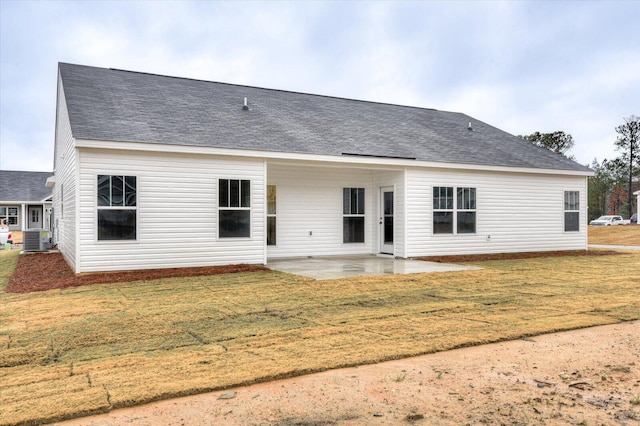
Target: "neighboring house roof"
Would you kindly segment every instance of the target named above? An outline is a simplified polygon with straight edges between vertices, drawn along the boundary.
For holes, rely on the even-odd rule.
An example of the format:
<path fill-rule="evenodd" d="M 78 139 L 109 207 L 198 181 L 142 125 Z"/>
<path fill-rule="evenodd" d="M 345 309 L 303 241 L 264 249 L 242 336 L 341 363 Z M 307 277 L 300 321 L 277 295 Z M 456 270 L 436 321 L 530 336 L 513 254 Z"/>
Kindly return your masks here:
<path fill-rule="evenodd" d="M 30 202 L 39 203 L 52 195 L 52 189 L 47 187 L 45 184 L 47 178 L 53 175 L 53 172 L 10 171 L 0 170 L 0 202 Z"/>
<path fill-rule="evenodd" d="M 537 146 L 464 114 L 427 109 L 205 81 L 60 63 L 59 68 L 73 135 L 76 139 L 82 139 L 196 146 L 324 155 L 356 155 L 413 159 L 434 162 L 584 171 L 590 169 L 560 155 Z M 244 97 L 248 98 L 249 110 L 243 110 Z"/>

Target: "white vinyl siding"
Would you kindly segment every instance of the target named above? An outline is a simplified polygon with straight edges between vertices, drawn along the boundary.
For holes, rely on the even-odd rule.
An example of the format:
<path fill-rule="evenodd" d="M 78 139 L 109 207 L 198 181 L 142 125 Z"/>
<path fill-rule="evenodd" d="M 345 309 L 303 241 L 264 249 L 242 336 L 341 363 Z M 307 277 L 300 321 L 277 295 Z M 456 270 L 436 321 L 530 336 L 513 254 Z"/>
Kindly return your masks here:
<path fill-rule="evenodd" d="M 585 210 L 586 179 L 581 176 L 551 175 L 545 174 L 493 172 L 408 168 L 407 173 L 407 229 L 411 237 L 407 244 L 407 257 L 438 255 L 564 250 L 586 250 L 585 226 L 581 225 L 579 232 L 564 233 L 563 194 L 568 188 L 580 192 L 580 219 L 586 217 Z M 432 189 L 439 186 L 476 188 L 476 232 L 472 234 L 433 234 L 432 224 L 433 208 Z"/>
<path fill-rule="evenodd" d="M 419 168 L 366 168 L 330 163 L 315 163 L 292 161 L 273 163 L 258 158 L 81 148 L 77 153 L 79 175 L 82 183 L 76 190 L 73 179 L 65 179 L 65 221 L 77 211 L 79 228 L 77 272 L 219 265 L 238 263 L 263 263 L 268 258 L 331 255 L 376 254 L 380 251 L 380 187 L 394 188 L 394 256 L 413 257 L 434 255 L 586 249 L 586 226 L 581 225 L 578 232 L 564 232 L 564 191 L 578 191 L 580 220 L 586 219 L 586 180 L 583 176 Z M 98 241 L 96 234 L 96 180 L 98 175 L 137 176 L 137 241 Z M 433 234 L 433 187 L 450 187 L 455 188 L 475 189 L 476 206 L 463 209 L 475 212 L 475 233 Z M 250 210 L 251 232 L 249 238 L 222 238 L 218 235 L 219 195 L 218 188 L 220 180 L 250 180 Z M 363 188 L 365 192 L 365 243 L 345 243 L 343 239 L 343 188 Z M 266 237 L 267 202 L 266 194 L 268 184 L 277 186 L 277 244 L 267 246 Z M 75 207 L 76 192 L 80 203 Z"/>
<path fill-rule="evenodd" d="M 268 165 L 268 185 L 277 185 L 277 245 L 268 247 L 269 257 L 285 257 L 356 254 L 372 254 L 374 237 L 372 225 L 372 171 L 339 167 L 323 167 Z M 365 188 L 365 243 L 343 243 L 343 191 L 344 187 Z"/>
<path fill-rule="evenodd" d="M 131 152 L 112 150 L 82 149 L 80 172 L 81 181 L 80 192 L 80 245 L 81 251 L 80 266 L 81 272 L 202 266 L 244 263 L 259 264 L 264 262 L 265 196 L 264 161 L 260 159 L 242 159 L 201 155 L 189 155 Z M 96 234 L 96 180 L 98 175 L 135 175 L 137 179 L 137 241 L 98 241 Z M 238 239 L 218 238 L 218 179 L 245 179 L 251 181 L 251 237 Z"/>
<path fill-rule="evenodd" d="M 379 202 L 379 187 L 390 186 L 395 189 L 395 233 L 396 255 L 402 256 L 404 240 L 403 175 L 403 171 L 370 170 L 339 165 L 335 167 L 327 167 L 296 164 L 289 165 L 279 164 L 268 164 L 268 184 L 277 186 L 277 245 L 268 247 L 268 256 L 272 258 L 331 255 L 375 254 L 379 252 L 378 228 Z M 343 188 L 365 188 L 365 243 L 343 243 Z"/>
<path fill-rule="evenodd" d="M 71 130 L 62 81 L 58 80 L 57 116 L 55 140 L 56 147 L 54 163 L 56 181 L 53 191 L 54 227 L 54 239 L 59 249 L 73 270 L 79 273 L 77 262 L 76 244 L 77 228 L 76 202 L 77 180 L 77 152 Z M 64 196 L 64 207 L 61 205 Z M 64 195 L 60 192 L 64 191 Z"/>

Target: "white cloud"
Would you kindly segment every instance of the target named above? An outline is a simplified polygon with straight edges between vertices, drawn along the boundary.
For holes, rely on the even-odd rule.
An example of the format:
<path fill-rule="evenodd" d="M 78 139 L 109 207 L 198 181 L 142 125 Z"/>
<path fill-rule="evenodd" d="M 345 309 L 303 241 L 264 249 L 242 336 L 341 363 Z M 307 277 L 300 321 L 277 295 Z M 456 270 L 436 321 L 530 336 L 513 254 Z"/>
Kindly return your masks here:
<path fill-rule="evenodd" d="M 58 61 L 346 97 L 419 106 L 463 112 L 515 134 L 560 130 L 571 133 L 576 141 L 574 153 L 581 163 L 617 155 L 613 150 L 614 129 L 628 114 L 640 114 L 640 29 L 640 9 L 635 2 L 580 3 L 568 2 L 207 2 L 0 2 L 0 168 L 19 164 L 26 169 L 51 169 L 55 112 L 55 70 Z"/>

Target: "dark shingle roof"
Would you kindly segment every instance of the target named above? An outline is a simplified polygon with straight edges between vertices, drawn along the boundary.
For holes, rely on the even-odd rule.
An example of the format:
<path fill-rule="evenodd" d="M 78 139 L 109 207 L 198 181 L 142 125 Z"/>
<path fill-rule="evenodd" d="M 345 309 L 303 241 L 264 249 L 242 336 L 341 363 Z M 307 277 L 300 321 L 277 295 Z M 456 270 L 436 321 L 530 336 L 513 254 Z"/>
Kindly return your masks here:
<path fill-rule="evenodd" d="M 523 140 L 464 114 L 434 110 L 236 85 L 61 63 L 60 68 L 73 136 L 80 139 L 123 141 L 330 155 L 338 156 L 348 154 L 406 158 L 438 162 L 584 171 L 588 168 Z M 249 111 L 242 110 L 244 97 L 248 97 Z M 467 130 L 470 122 L 474 130 Z"/>
<path fill-rule="evenodd" d="M 54 174 L 51 172 L 12 171 L 11 171 L 0 170 L 0 202 L 8 201 L 40 202 L 52 195 L 52 189 L 46 186 L 46 179 Z"/>

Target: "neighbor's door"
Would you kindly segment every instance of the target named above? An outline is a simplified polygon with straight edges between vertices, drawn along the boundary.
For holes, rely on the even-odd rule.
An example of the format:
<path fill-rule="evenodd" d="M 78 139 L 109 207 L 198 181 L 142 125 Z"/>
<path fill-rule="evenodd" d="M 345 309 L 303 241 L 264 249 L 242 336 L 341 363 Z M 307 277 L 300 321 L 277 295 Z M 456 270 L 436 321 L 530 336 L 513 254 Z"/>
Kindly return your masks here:
<path fill-rule="evenodd" d="M 29 219 L 28 228 L 32 229 L 37 228 L 42 228 L 42 208 L 40 207 L 29 207 L 28 211 L 28 215 Z"/>
<path fill-rule="evenodd" d="M 394 254 L 394 196 L 393 187 L 381 187 L 380 192 L 380 252 L 387 254 Z"/>

